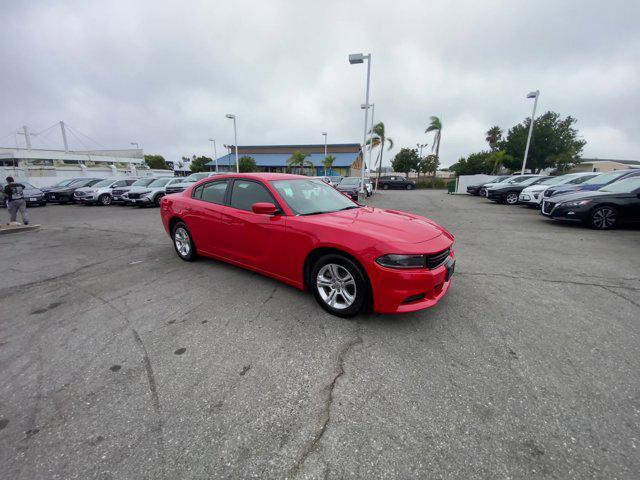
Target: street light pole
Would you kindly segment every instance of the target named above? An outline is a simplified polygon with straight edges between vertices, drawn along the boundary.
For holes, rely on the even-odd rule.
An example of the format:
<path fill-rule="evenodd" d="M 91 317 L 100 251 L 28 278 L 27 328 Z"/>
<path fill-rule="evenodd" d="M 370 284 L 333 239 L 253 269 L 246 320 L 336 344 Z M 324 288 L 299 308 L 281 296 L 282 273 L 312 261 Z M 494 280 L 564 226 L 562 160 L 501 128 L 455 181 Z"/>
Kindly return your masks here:
<path fill-rule="evenodd" d="M 215 172 L 218 173 L 217 151 L 216 144 L 216 140 L 211 138 L 208 140 L 212 143 L 214 155 L 215 168 Z"/>
<path fill-rule="evenodd" d="M 369 164 L 370 174 L 371 176 L 372 162 L 373 134 L 375 107 L 375 102 L 370 105 L 372 111 L 371 118 L 369 133 L 370 134 L 369 155 L 368 154 L 369 160 Z M 361 104 L 361 109 L 365 109 L 366 105 L 365 104 Z"/>
<path fill-rule="evenodd" d="M 521 175 L 524 175 L 525 171 L 528 154 L 535 118 L 535 114 L 538 100 L 539 96 L 539 90 L 527 94 L 526 98 L 535 98 L 534 102 L 531 120 L 526 145 L 524 157 L 522 166 Z"/>
<path fill-rule="evenodd" d="M 136 149 L 139 149 L 139 144 L 136 142 L 130 142 L 130 143 L 132 146 L 135 145 Z"/>
<path fill-rule="evenodd" d="M 422 154 L 423 148 L 425 148 L 429 145 L 427 144 L 422 144 L 418 143 L 416 144 L 419 149 L 419 156 L 421 160 L 422 158 Z"/>
<path fill-rule="evenodd" d="M 322 132 L 322 134 L 324 137 L 324 154 L 325 160 L 326 162 L 327 154 L 327 132 Z M 324 169 L 324 173 L 325 177 L 327 174 L 326 169 L 326 165 L 325 163 Z"/>
<path fill-rule="evenodd" d="M 231 114 L 227 114 L 226 117 L 230 119 L 233 119 L 234 129 L 234 136 L 235 150 L 236 170 L 238 174 L 239 172 L 239 166 L 238 151 L 237 132 L 236 115 Z"/>
<path fill-rule="evenodd" d="M 365 110 L 364 125 L 363 142 L 361 151 L 362 155 L 361 181 L 360 192 L 364 199 L 364 181 L 365 177 L 364 173 L 365 167 L 365 154 L 364 150 L 366 143 L 368 120 L 369 97 L 370 85 L 371 54 L 364 55 L 361 53 L 349 55 L 349 62 L 352 64 L 362 63 L 367 59 L 367 74 L 366 89 L 365 104 L 367 107 Z"/>

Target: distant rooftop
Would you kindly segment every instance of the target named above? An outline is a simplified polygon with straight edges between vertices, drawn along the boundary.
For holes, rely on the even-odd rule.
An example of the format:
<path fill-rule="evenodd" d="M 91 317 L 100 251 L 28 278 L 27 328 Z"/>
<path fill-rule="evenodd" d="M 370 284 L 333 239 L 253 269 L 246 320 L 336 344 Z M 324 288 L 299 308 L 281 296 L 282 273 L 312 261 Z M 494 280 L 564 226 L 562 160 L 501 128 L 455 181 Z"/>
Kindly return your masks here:
<path fill-rule="evenodd" d="M 640 167 L 640 160 L 626 160 L 614 159 L 592 158 L 582 158 L 580 159 L 582 163 L 588 163 L 609 162 L 613 162 L 622 164 L 633 165 L 639 165 Z"/>

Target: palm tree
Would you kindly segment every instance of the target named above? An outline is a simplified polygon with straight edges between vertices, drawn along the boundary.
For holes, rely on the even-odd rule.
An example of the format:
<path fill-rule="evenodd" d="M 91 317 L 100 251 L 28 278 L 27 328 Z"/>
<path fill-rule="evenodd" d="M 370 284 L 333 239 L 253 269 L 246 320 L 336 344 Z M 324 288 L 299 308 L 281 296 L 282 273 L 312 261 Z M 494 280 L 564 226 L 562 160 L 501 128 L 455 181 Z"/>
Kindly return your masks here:
<path fill-rule="evenodd" d="M 493 126 L 486 132 L 486 136 L 485 138 L 489 145 L 492 151 L 496 151 L 498 148 L 498 143 L 502 138 L 503 130 L 498 126 Z"/>
<path fill-rule="evenodd" d="M 288 160 L 287 163 L 289 167 L 294 168 L 299 167 L 302 171 L 303 175 L 306 167 L 310 168 L 314 167 L 313 163 L 306 158 L 309 157 L 309 154 L 303 153 L 300 151 L 295 151 Z"/>
<path fill-rule="evenodd" d="M 336 159 L 334 155 L 329 155 L 327 156 L 326 156 L 323 162 L 324 169 L 325 169 L 324 174 L 326 177 L 327 171 L 331 169 L 333 164 Z"/>
<path fill-rule="evenodd" d="M 439 164 L 439 151 L 441 139 L 441 135 L 442 125 L 441 120 L 436 116 L 431 116 L 430 119 L 431 122 L 425 131 L 425 133 L 434 132 L 434 139 L 432 143 L 432 153 L 435 147 L 435 159 Z"/>
<path fill-rule="evenodd" d="M 378 122 L 369 133 L 372 134 L 372 138 L 366 142 L 370 149 L 380 146 L 380 151 L 378 155 L 378 174 L 376 180 L 375 190 L 377 191 L 378 187 L 378 183 L 381 173 L 381 168 L 385 143 L 389 146 L 386 148 L 389 150 L 393 147 L 394 143 L 392 139 L 386 136 L 384 122 Z M 364 168 L 364 149 L 362 153 L 363 157 L 362 167 Z"/>

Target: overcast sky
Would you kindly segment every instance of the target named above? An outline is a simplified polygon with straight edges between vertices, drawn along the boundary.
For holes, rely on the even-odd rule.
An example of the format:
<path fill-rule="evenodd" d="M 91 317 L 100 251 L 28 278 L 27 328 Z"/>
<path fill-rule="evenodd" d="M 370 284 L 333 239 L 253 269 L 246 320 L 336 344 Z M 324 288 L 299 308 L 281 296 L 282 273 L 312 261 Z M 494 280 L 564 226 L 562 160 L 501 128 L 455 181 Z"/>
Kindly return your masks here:
<path fill-rule="evenodd" d="M 397 147 L 385 155 L 387 162 L 401 147 L 432 141 L 424 132 L 431 114 L 443 119 L 441 163 L 449 166 L 461 156 L 485 148 L 484 132 L 495 123 L 506 129 L 530 115 L 532 103 L 524 97 L 529 90 L 541 89 L 539 111 L 553 110 L 577 118 L 579 130 L 587 142 L 584 157 L 640 159 L 640 1 L 456 1 L 450 2 L 404 1 L 220 1 L 70 2 L 60 1 L 0 2 L 0 57 L 3 63 L 0 78 L 0 145 L 15 145 L 14 132 L 24 124 L 39 132 L 60 119 L 105 146 L 126 148 L 138 141 L 147 153 L 160 153 L 171 161 L 183 155 L 211 154 L 208 138 L 215 137 L 220 145 L 233 143 L 233 128 L 225 113 L 238 114 L 239 144 L 323 143 L 321 131 L 329 131 L 329 142 L 362 142 L 365 67 L 347 63 L 349 52 L 372 52 L 371 100 L 376 104 L 376 119 L 382 121 Z M 34 139 L 34 146 L 61 146 L 58 132 L 53 129 Z M 84 148 L 77 138 L 70 136 L 72 148 Z M 89 139 L 81 137 L 87 147 L 98 147 Z"/>

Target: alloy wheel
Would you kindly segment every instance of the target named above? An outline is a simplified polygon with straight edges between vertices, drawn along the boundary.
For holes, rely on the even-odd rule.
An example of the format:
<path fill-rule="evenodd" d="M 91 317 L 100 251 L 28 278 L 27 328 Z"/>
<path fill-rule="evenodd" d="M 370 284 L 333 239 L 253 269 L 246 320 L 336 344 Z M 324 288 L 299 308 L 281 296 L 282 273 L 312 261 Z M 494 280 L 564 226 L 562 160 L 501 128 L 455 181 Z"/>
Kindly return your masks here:
<path fill-rule="evenodd" d="M 338 310 L 343 310 L 348 308 L 353 304 L 356 299 L 357 291 L 356 282 L 352 275 L 344 266 L 334 263 L 330 263 L 323 266 L 318 272 L 316 280 L 316 284 L 319 295 L 326 304 L 332 308 Z"/>
<path fill-rule="evenodd" d="M 506 195 L 506 203 L 510 205 L 516 204 L 518 201 L 518 194 L 513 192 L 511 192 Z"/>
<path fill-rule="evenodd" d="M 104 194 L 100 199 L 102 205 L 107 206 L 111 204 L 112 200 L 111 196 Z"/>
<path fill-rule="evenodd" d="M 191 244 L 189 235 L 186 230 L 182 227 L 178 227 L 174 233 L 174 240 L 176 248 L 180 256 L 184 257 L 188 256 L 191 250 Z"/>
<path fill-rule="evenodd" d="M 592 222 L 594 227 L 598 229 L 608 229 L 614 226 L 617 219 L 617 215 L 615 211 L 611 208 L 607 207 L 603 207 L 595 211 L 592 216 Z"/>

